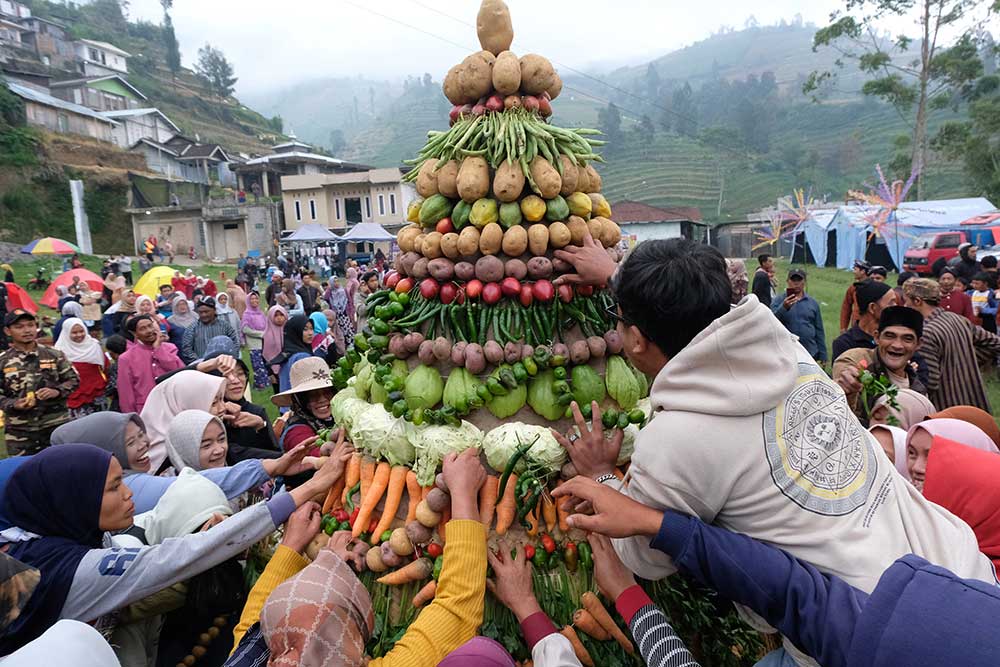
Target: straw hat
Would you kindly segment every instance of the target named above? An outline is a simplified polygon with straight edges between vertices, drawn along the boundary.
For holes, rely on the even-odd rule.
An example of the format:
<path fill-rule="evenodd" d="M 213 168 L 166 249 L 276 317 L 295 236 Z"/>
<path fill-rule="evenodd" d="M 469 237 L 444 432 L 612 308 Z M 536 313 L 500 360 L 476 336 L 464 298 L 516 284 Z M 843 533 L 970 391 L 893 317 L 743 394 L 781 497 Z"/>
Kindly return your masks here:
<path fill-rule="evenodd" d="M 288 407 L 291 403 L 291 399 L 293 395 L 319 389 L 333 388 L 329 367 L 323 359 L 316 357 L 309 357 L 295 362 L 290 369 L 290 389 L 275 395 L 271 399 L 274 404 L 280 407 Z"/>

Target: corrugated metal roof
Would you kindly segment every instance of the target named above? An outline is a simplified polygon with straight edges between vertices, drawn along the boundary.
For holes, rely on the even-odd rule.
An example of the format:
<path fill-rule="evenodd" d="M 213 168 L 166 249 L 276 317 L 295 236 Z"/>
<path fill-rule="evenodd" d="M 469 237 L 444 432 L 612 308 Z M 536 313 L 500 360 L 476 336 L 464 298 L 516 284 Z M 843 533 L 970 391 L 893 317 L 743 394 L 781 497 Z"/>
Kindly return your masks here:
<path fill-rule="evenodd" d="M 101 76 L 78 78 L 68 80 L 54 81 L 49 86 L 55 88 L 70 87 L 82 84 L 89 84 L 113 79 L 117 79 L 120 83 L 129 89 L 139 97 L 144 100 L 148 99 L 143 93 L 129 83 L 122 75 L 115 74 Z"/>
<path fill-rule="evenodd" d="M 75 41 L 108 51 L 126 57 L 131 57 L 131 54 L 109 43 L 99 41 L 86 39 L 79 39 Z"/>
<path fill-rule="evenodd" d="M 48 106 L 61 109 L 108 123 L 112 125 L 118 125 L 116 121 L 86 107 L 62 100 L 32 88 L 8 80 L 7 85 L 11 92 L 24 99 Z"/>
<path fill-rule="evenodd" d="M 131 117 L 142 116 L 151 114 L 155 114 L 161 117 L 164 121 L 168 123 L 175 132 L 180 132 L 178 126 L 159 110 L 155 108 L 143 108 L 141 109 L 133 109 L 110 111 L 101 112 L 105 117 L 115 119 L 125 117 Z"/>
<path fill-rule="evenodd" d="M 311 153 L 296 151 L 292 152 L 273 154 L 248 160 L 245 164 L 249 165 L 262 164 L 266 164 L 272 162 L 279 162 L 288 158 L 294 158 L 314 160 L 334 164 L 346 164 L 343 160 Z"/>

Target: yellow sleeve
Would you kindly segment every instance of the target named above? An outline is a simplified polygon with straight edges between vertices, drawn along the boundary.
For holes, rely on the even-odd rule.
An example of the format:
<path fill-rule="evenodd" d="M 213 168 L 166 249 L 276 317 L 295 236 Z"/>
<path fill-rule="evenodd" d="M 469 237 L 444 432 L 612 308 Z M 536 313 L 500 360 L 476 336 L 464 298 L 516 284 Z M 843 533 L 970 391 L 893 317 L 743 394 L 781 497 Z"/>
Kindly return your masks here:
<path fill-rule="evenodd" d="M 453 520 L 447 524 L 447 541 L 436 596 L 432 603 L 423 610 L 401 639 L 384 658 L 372 660 L 367 667 L 420 667 L 437 664 L 453 651 L 477 634 L 483 618 L 487 562 L 485 529 L 479 521 Z"/>
<path fill-rule="evenodd" d="M 276 587 L 305 568 L 310 563 L 308 559 L 286 546 L 279 544 L 274 554 L 249 594 L 238 624 L 233 631 L 234 641 L 232 652 L 236 649 L 243 637 L 253 624 L 259 621 L 262 609 L 267 599 Z"/>

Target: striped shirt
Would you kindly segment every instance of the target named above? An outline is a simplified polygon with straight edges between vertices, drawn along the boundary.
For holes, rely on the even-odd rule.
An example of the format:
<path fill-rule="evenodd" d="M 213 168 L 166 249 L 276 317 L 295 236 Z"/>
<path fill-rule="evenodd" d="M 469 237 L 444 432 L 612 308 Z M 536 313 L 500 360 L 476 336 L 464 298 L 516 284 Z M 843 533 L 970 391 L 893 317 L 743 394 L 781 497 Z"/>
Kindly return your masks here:
<path fill-rule="evenodd" d="M 974 406 L 987 411 L 991 410 L 977 360 L 977 351 L 993 359 L 1000 353 L 1000 337 L 972 323 L 967 319 L 941 308 L 937 309 L 925 318 L 920 351 L 926 362 L 928 370 L 928 380 L 926 384 L 929 398 L 938 410 L 961 405 Z"/>
<path fill-rule="evenodd" d="M 211 323 L 205 324 L 200 320 L 185 330 L 181 348 L 182 359 L 187 363 L 191 363 L 203 357 L 209 342 L 213 337 L 224 336 L 230 338 L 238 349 L 240 345 L 237 334 L 228 320 L 217 316 Z"/>
<path fill-rule="evenodd" d="M 652 603 L 643 607 L 634 615 L 629 623 L 629 629 L 635 640 L 646 665 L 650 667 L 699 667 L 699 664 L 676 633 L 665 614 Z"/>

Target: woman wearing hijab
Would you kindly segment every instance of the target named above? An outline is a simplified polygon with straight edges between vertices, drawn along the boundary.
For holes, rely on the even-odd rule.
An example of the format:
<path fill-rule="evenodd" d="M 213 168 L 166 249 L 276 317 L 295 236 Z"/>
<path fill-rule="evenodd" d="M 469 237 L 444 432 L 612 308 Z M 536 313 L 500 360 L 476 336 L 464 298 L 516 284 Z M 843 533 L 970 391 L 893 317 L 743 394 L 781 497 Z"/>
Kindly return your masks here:
<path fill-rule="evenodd" d="M 879 397 L 874 404 L 869 425 L 889 424 L 891 416 L 897 421 L 894 425 L 905 430 L 927 419 L 936 412 L 935 408 L 928 398 L 924 395 L 909 389 L 899 389 L 896 398 L 899 407 L 898 409 L 890 407 L 886 396 Z"/>
<path fill-rule="evenodd" d="M 198 317 L 193 311 L 190 303 L 183 293 L 180 293 L 172 299 L 172 316 L 166 319 L 170 327 L 168 334 L 171 343 L 180 348 L 183 338 L 185 330 L 193 325 L 198 321 Z"/>
<path fill-rule="evenodd" d="M 313 322 L 302 314 L 298 314 L 288 319 L 284 326 L 282 351 L 275 357 L 267 360 L 268 365 L 279 366 L 279 387 L 282 392 L 287 391 L 291 386 L 289 375 L 291 367 L 296 361 L 308 357 L 313 356 L 312 343 L 314 335 Z"/>
<path fill-rule="evenodd" d="M 235 281 L 230 279 L 226 281 L 226 292 L 229 296 L 231 308 L 236 312 L 237 316 L 241 319 L 246 309 L 248 296 L 244 288 Z M 246 280 L 244 275 L 244 285 Z"/>
<path fill-rule="evenodd" d="M 443 462 L 443 476 L 451 492 L 452 519 L 447 525 L 448 538 L 436 596 L 384 657 L 366 661 L 365 645 L 375 627 L 370 597 L 348 564 L 360 565 L 361 556 L 347 552 L 352 540 L 348 532 L 337 532 L 311 565 L 277 552 L 250 593 L 235 633 L 236 648 L 225 667 L 260 665 L 270 656 L 269 665 L 288 667 L 363 667 L 397 667 L 409 665 L 435 665 L 476 635 L 483 617 L 487 562 L 485 529 L 478 519 L 478 490 L 485 479 L 485 472 L 474 449 L 460 454 L 450 453 Z"/>
<path fill-rule="evenodd" d="M 137 296 L 133 290 L 130 289 L 122 291 L 120 300 L 107 310 L 105 314 L 110 314 L 112 319 L 113 333 L 121 335 L 132 341 L 133 337 L 125 330 L 125 323 L 128 318 L 136 313 L 136 306 Z"/>
<path fill-rule="evenodd" d="M 346 290 L 340 284 L 340 278 L 334 277 L 331 281 L 330 289 L 328 291 L 327 300 L 331 309 L 335 314 L 345 341 L 352 342 L 354 337 L 354 331 L 352 321 L 348 314 L 348 299 Z"/>
<path fill-rule="evenodd" d="M 247 306 L 241 318 L 241 331 L 245 339 L 249 353 L 253 370 L 254 388 L 258 390 L 266 389 L 268 385 L 268 375 L 262 348 L 268 322 L 267 317 L 260 307 L 260 295 L 256 292 L 251 292 L 248 298 Z"/>
<path fill-rule="evenodd" d="M 220 292 L 216 298 L 216 311 L 217 317 L 221 320 L 227 321 L 242 341 L 240 318 L 236 311 L 231 307 L 229 294 L 225 292 Z"/>
<path fill-rule="evenodd" d="M 938 438 L 944 438 L 978 450 L 994 454 L 1000 454 L 1000 450 L 990 437 L 977 427 L 965 421 L 944 418 L 924 421 L 910 428 L 907 437 L 907 465 L 913 485 L 919 490 L 923 490 L 926 478 L 928 456 Z"/>
<path fill-rule="evenodd" d="M 887 457 L 897 470 L 907 481 L 911 481 L 909 473 L 906 441 L 907 437 L 907 431 L 901 428 L 885 424 L 876 424 L 868 430 L 879 443 Z"/>
<path fill-rule="evenodd" d="M 949 408 L 929 415 L 928 419 L 939 419 L 944 418 L 955 419 L 967 422 L 979 428 L 991 438 L 996 445 L 1000 446 L 1000 429 L 992 415 L 982 409 L 971 406 L 954 406 Z"/>
<path fill-rule="evenodd" d="M 225 378 L 211 375 L 197 371 L 186 371 L 172 376 L 156 386 L 150 393 L 141 413 L 149 438 L 151 471 L 157 475 L 167 459 L 167 443 L 169 427 L 174 418 L 185 410 L 201 410 L 221 418 L 226 412 L 224 396 L 227 382 Z"/>
<path fill-rule="evenodd" d="M 77 297 L 69 293 L 68 286 L 64 285 L 57 285 L 55 289 L 58 301 L 56 308 L 61 312 L 65 304 L 72 301 L 78 301 Z"/>
<path fill-rule="evenodd" d="M 296 508 L 318 494 L 325 493 L 340 476 L 346 457 L 333 457 L 307 482 L 290 493 L 278 493 L 270 501 L 250 507 L 210 530 L 136 549 L 103 548 L 106 531 L 124 531 L 133 525 L 134 506 L 130 489 L 124 484 L 121 466 L 110 453 L 90 445 L 68 445 L 46 449 L 30 458 L 11 475 L 4 493 L 4 509 L 13 524 L 39 537 L 10 546 L 8 555 L 42 572 L 40 583 L 22 614 L 0 640 L 0 655 L 6 655 L 37 638 L 59 619 L 72 619 L 107 626 L 104 616 L 228 560 L 274 531 Z"/>
<path fill-rule="evenodd" d="M 180 472 L 185 468 L 191 468 L 198 471 L 225 467 L 228 444 L 225 427 L 221 419 L 202 410 L 185 410 L 176 416 L 171 422 L 168 433 L 167 448 L 169 458 L 176 472 Z"/>
<path fill-rule="evenodd" d="M 135 301 L 135 313 L 138 315 L 146 315 L 152 318 L 157 324 L 162 332 L 169 334 L 169 325 L 167 319 L 156 310 L 155 302 L 149 297 L 145 295 L 139 295 Z"/>
<path fill-rule="evenodd" d="M 234 417 L 228 417 L 225 421 L 227 437 L 229 444 L 227 463 L 233 465 L 245 459 L 278 458 L 281 454 L 271 421 L 264 408 L 247 400 L 245 395 L 249 378 L 249 371 L 242 360 L 237 359 L 235 369 L 226 375 L 227 383 L 225 398 L 227 402 L 238 406 L 240 412 Z"/>
<path fill-rule="evenodd" d="M 333 366 L 340 357 L 335 338 L 329 328 L 329 321 L 324 313 L 320 312 L 314 312 L 309 317 L 313 325 L 314 335 L 311 345 L 313 355 L 324 358 L 329 366 Z"/>
<path fill-rule="evenodd" d="M 71 419 L 76 419 L 103 409 L 103 398 L 107 382 L 106 368 L 107 360 L 99 342 L 89 335 L 83 320 L 74 317 L 66 320 L 54 347 L 62 352 L 72 364 L 80 378 L 79 387 L 66 399 Z"/>
<path fill-rule="evenodd" d="M 283 451 L 288 451 L 302 443 L 308 441 L 321 432 L 334 428 L 335 424 L 330 407 L 330 402 L 334 394 L 328 366 L 322 359 L 314 357 L 304 357 L 294 363 L 290 373 L 291 388 L 272 397 L 272 402 L 286 411 L 290 406 L 292 416 L 288 419 L 279 439 L 279 445 Z M 320 456 L 319 443 L 310 450 L 309 455 Z"/>
<path fill-rule="evenodd" d="M 301 315 L 305 315 L 302 297 L 296 292 L 294 280 L 287 278 L 282 281 L 281 290 L 277 295 L 275 301 L 276 305 L 283 306 L 290 316 Z"/>
<path fill-rule="evenodd" d="M 284 327 L 288 320 L 288 314 L 282 306 L 276 305 L 269 308 L 266 318 L 266 326 L 262 346 L 262 359 L 269 372 L 269 376 L 274 393 L 280 392 L 280 364 L 274 364 L 270 361 L 279 356 L 284 348 Z"/>
<path fill-rule="evenodd" d="M 730 259 L 726 258 L 727 273 L 732 289 L 731 304 L 737 304 L 746 296 L 749 282 L 745 262 L 741 259 Z"/>
<path fill-rule="evenodd" d="M 54 324 L 52 336 L 54 341 L 59 339 L 64 325 L 66 321 L 73 318 L 82 320 L 83 307 L 77 301 L 71 300 L 66 302 L 61 308 L 61 318 Z"/>
<path fill-rule="evenodd" d="M 99 412 L 63 425 L 54 431 L 51 440 L 52 446 L 79 443 L 93 445 L 112 454 L 122 467 L 125 481 L 132 492 L 137 514 L 152 510 L 169 487 L 176 481 L 177 477 L 158 477 L 150 474 L 149 439 L 142 419 L 134 413 Z M 199 471 L 204 477 L 218 486 L 231 500 L 290 470 L 294 474 L 298 472 L 298 462 L 303 454 L 285 454 L 281 459 L 264 461 L 251 459 L 226 468 L 211 468 Z M 0 498 L 2 493 L 5 470 L 0 469 Z M 0 531 L 10 526 L 0 517 Z M 8 460 L 21 462 L 26 459 L 20 458 Z"/>
<path fill-rule="evenodd" d="M 357 323 L 356 314 L 356 300 L 358 291 L 360 284 L 358 280 L 358 272 L 355 267 L 351 267 L 346 270 L 346 282 L 344 287 L 347 299 L 347 314 L 353 326 Z"/>

